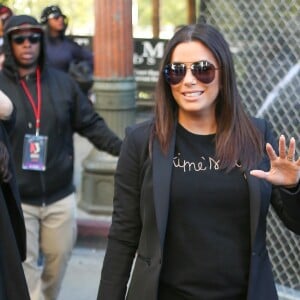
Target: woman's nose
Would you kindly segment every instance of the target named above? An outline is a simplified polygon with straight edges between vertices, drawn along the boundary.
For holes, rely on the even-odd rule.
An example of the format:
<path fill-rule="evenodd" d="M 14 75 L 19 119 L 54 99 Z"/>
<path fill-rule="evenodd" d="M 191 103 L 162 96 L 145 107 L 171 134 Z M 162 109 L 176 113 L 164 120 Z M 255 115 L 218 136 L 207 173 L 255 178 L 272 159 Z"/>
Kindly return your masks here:
<path fill-rule="evenodd" d="M 186 69 L 186 73 L 184 79 L 184 84 L 189 85 L 195 85 L 197 82 L 197 80 L 193 74 L 191 69 L 190 67 Z"/>

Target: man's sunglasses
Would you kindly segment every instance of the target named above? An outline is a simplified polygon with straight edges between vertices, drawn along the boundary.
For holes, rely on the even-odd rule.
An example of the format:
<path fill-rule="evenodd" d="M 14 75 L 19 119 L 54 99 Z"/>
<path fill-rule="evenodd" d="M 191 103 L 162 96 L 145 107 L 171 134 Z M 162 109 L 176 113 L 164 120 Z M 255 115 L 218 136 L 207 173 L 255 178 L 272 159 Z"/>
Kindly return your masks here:
<path fill-rule="evenodd" d="M 213 64 L 207 61 L 203 60 L 197 62 L 191 63 L 190 67 L 187 67 L 186 63 L 172 63 L 165 66 L 163 70 L 164 75 L 166 80 L 169 84 L 174 85 L 180 83 L 184 78 L 188 69 L 191 69 L 191 71 L 194 77 L 201 82 L 207 84 L 211 83 L 214 80 L 215 76 L 215 70 L 219 70 Z"/>
<path fill-rule="evenodd" d="M 47 19 L 53 19 L 58 20 L 60 18 L 64 18 L 64 16 L 60 14 L 54 13 L 53 13 L 49 15 Z"/>
<path fill-rule="evenodd" d="M 19 45 L 23 44 L 26 41 L 24 40 L 28 40 L 31 44 L 35 44 L 39 42 L 41 38 L 41 34 L 37 33 L 32 33 L 34 34 L 26 35 L 22 35 L 20 34 L 16 35 L 12 35 L 11 40 L 15 43 Z"/>

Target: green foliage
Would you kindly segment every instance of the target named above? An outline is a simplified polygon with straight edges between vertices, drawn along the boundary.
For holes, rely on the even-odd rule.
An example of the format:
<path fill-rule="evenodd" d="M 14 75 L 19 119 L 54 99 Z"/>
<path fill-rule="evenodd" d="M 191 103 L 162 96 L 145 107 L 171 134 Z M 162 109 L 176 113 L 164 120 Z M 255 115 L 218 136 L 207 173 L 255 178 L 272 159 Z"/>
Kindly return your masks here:
<path fill-rule="evenodd" d="M 187 22 L 188 13 L 187 0 L 176 0 L 178 1 L 170 0 L 163 0 L 165 1 L 161 1 L 161 24 L 162 26 L 167 25 L 173 25 L 186 24 Z"/>
<path fill-rule="evenodd" d="M 10 1 L 6 0 L 2 0 L 1 3 L 3 5 L 9 6 L 8 3 Z"/>
<path fill-rule="evenodd" d="M 175 27 L 176 25 L 185 24 L 187 23 L 188 13 L 188 0 L 160 0 L 160 26 L 162 27 L 171 25 Z M 138 14 L 139 12 L 138 20 L 138 24 L 143 27 L 144 26 L 148 26 L 152 24 L 152 0 L 136 0 L 138 4 Z M 201 0 L 196 0 L 196 8 L 198 9 Z"/>
<path fill-rule="evenodd" d="M 33 16 L 40 20 L 40 16 L 42 11 L 44 7 L 51 5 L 59 5 L 63 12 L 69 19 L 68 33 L 77 34 L 92 34 L 94 26 L 94 0 L 77 1 L 73 0 L 58 0 L 51 2 L 48 0 L 7 0 L 1 2 L 6 2 L 9 7 L 13 10 L 15 14 L 28 14 Z"/>
<path fill-rule="evenodd" d="M 101 0 L 86 0 L 82 1 L 76 0 L 56 0 L 52 2 L 48 0 L 2 0 L 2 3 L 6 3 L 13 10 L 15 14 L 28 14 L 34 16 L 39 20 L 43 8 L 51 4 L 60 6 L 64 14 L 68 16 L 69 20 L 69 25 L 67 33 L 78 34 L 93 34 L 94 28 L 94 1 L 103 1 Z M 188 16 L 188 0 L 160 0 L 160 28 L 169 27 L 174 27 L 180 24 L 186 24 Z M 142 27 L 152 27 L 152 0 L 132 0 L 132 3 L 136 3 L 138 7 L 138 15 L 137 26 Z M 196 0 L 196 8 L 198 9 L 201 0 Z"/>

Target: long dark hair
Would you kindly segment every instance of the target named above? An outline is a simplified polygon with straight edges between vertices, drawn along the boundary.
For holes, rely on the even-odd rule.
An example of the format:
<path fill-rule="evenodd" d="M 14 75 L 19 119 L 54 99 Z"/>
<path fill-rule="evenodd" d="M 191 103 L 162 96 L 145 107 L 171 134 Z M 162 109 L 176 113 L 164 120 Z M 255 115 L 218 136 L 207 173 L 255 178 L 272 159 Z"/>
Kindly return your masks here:
<path fill-rule="evenodd" d="M 221 67 L 220 76 L 220 86 L 221 86 L 216 105 L 216 120 L 217 124 L 216 141 L 216 158 L 220 160 L 220 167 L 229 171 L 234 168 L 237 162 L 241 164 L 244 170 L 253 167 L 261 158 L 263 151 L 261 135 L 243 109 L 240 96 L 237 87 L 233 59 L 228 45 L 221 33 L 215 28 L 207 24 L 193 24 L 184 27 L 175 33 L 171 40 L 167 44 L 161 64 L 159 78 L 156 86 L 155 97 L 155 121 L 153 133 L 153 137 L 157 137 L 163 152 L 167 153 L 173 131 L 176 123 L 178 106 L 173 97 L 170 86 L 166 81 L 163 75 L 163 67 L 170 62 L 171 56 L 176 46 L 181 43 L 192 41 L 198 41 L 205 45 L 213 54 Z"/>

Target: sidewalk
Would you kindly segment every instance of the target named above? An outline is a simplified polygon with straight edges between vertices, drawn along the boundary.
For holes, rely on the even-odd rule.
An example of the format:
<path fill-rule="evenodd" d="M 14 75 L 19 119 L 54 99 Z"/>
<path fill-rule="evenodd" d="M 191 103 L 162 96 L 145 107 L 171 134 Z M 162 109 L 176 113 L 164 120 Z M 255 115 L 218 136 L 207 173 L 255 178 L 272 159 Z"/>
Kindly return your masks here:
<path fill-rule="evenodd" d="M 66 273 L 63 280 L 61 290 L 59 296 L 57 300 L 96 300 L 100 279 L 101 271 L 105 250 L 103 249 L 96 249 L 85 247 L 80 247 L 76 246 L 73 250 L 71 258 L 68 265 Z"/>
<path fill-rule="evenodd" d="M 77 241 L 72 253 L 62 285 L 61 291 L 57 300 L 96 300 L 101 273 L 102 265 L 106 247 L 108 233 L 111 222 L 111 216 L 94 214 L 89 214 L 77 206 L 77 226 L 78 230 Z M 92 146 L 87 140 L 76 134 L 74 135 L 75 151 L 74 178 L 74 183 L 77 189 L 77 194 L 80 198 L 80 189 L 82 169 L 82 162 L 91 150 Z M 145 119 L 149 114 L 149 108 L 139 113 L 138 121 Z"/>

